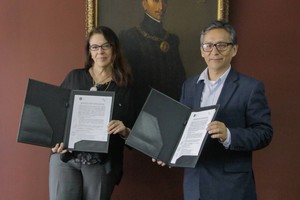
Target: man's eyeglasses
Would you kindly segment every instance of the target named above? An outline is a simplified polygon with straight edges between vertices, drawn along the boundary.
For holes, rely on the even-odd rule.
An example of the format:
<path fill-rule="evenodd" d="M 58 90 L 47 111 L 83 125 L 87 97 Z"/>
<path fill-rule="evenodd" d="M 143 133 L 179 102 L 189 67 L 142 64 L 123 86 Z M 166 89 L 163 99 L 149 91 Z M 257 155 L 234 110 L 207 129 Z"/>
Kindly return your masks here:
<path fill-rule="evenodd" d="M 224 51 L 228 49 L 228 46 L 234 45 L 233 43 L 219 42 L 217 43 L 205 43 L 201 45 L 203 50 L 203 51 L 207 52 L 211 52 L 212 51 L 214 47 L 216 47 L 218 51 Z"/>
<path fill-rule="evenodd" d="M 103 50 L 107 50 L 111 49 L 112 45 L 111 44 L 107 42 L 108 43 L 105 43 L 101 45 L 94 44 L 90 45 L 90 50 L 93 51 L 97 51 L 101 48 Z"/>

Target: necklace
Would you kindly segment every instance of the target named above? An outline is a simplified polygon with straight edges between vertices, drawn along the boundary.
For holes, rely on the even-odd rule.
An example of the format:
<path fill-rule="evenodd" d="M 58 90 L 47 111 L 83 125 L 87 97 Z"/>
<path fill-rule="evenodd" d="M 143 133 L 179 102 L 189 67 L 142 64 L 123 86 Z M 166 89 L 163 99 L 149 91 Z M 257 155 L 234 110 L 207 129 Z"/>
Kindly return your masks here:
<path fill-rule="evenodd" d="M 104 83 L 108 81 L 105 81 L 111 78 L 111 72 L 106 75 L 107 76 L 102 77 L 102 80 L 101 81 L 97 81 L 97 77 L 100 75 L 101 76 L 103 74 L 104 70 L 102 70 L 99 74 L 98 72 L 97 76 L 93 69 L 93 68 L 92 66 L 89 70 L 90 73 L 93 79 L 93 81 L 97 83 L 98 84 Z"/>
<path fill-rule="evenodd" d="M 105 81 L 110 78 L 111 78 L 111 75 L 109 75 L 104 79 L 100 82 L 96 82 L 96 76 L 92 68 L 89 69 L 92 79 L 93 79 L 93 85 L 90 89 L 90 91 L 96 91 L 100 90 L 102 91 L 106 91 L 110 85 L 111 81 L 111 80 L 107 83 L 102 83 Z M 102 86 L 105 86 L 106 85 L 108 86 L 104 89 L 102 89 Z M 98 73 L 100 74 L 103 72 Z"/>
<path fill-rule="evenodd" d="M 94 85 L 90 88 L 90 91 L 98 91 L 99 88 L 99 91 L 106 91 L 109 87 L 111 83 L 111 81 L 107 82 L 109 83 L 103 84 L 95 83 L 94 79 L 93 82 Z M 107 85 L 104 90 L 101 90 L 101 87 L 105 85 Z"/>
<path fill-rule="evenodd" d="M 151 35 L 148 33 L 142 30 L 140 26 L 137 26 L 138 31 L 146 38 L 150 39 L 154 41 L 161 42 L 160 45 L 160 50 L 165 53 L 168 52 L 168 51 L 170 47 L 169 43 L 165 40 L 168 38 L 169 34 L 167 31 L 165 35 L 163 38 L 161 38 Z"/>
<path fill-rule="evenodd" d="M 101 87 L 102 86 L 103 86 L 107 84 L 107 85 L 107 87 L 103 90 L 101 91 L 106 91 L 109 86 L 111 81 L 111 74 L 108 75 L 101 80 L 103 81 L 96 82 L 96 77 L 97 77 L 95 73 L 94 72 L 93 68 L 91 67 L 89 70 L 91 76 L 93 80 L 93 85 L 90 89 L 90 91 L 98 91 L 98 88 L 100 91 Z M 107 80 L 110 79 L 110 80 L 108 83 L 106 82 L 105 84 L 106 79 Z M 100 74 L 100 76 L 103 72 L 103 69 L 98 75 Z"/>

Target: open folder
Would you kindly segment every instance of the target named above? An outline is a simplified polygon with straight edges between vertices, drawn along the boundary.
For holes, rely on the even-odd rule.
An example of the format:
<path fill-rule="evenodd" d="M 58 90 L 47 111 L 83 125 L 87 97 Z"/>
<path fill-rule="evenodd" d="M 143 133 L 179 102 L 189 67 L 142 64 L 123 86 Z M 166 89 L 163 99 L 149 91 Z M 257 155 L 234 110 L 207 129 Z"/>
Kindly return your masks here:
<path fill-rule="evenodd" d="M 190 109 L 190 108 L 154 89 L 152 89 L 126 141 L 126 144 L 155 159 L 162 161 L 170 166 L 179 167 L 195 167 L 207 137 L 207 133 L 206 129 L 208 124 L 213 120 L 217 112 L 219 105 L 204 107 L 197 109 Z"/>
<path fill-rule="evenodd" d="M 72 90 L 66 89 L 38 81 L 29 79 L 27 87 L 26 95 L 20 122 L 19 133 L 18 131 L 17 142 L 47 147 L 52 147 L 57 143 L 63 142 L 66 149 L 78 151 L 100 152 L 105 153 L 108 151 L 109 139 L 107 132 L 107 125 L 111 119 L 114 97 L 114 92 L 100 91 L 94 91 Z"/>

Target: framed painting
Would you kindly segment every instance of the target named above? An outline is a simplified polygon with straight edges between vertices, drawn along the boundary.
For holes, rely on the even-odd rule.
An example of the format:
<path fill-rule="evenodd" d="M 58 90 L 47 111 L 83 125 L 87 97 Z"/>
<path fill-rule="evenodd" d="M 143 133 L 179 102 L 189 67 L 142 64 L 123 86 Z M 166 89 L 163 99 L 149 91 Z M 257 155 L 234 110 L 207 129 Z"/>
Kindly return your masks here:
<path fill-rule="evenodd" d="M 180 54 L 187 76 L 192 75 L 201 71 L 206 67 L 204 62 L 200 55 L 200 34 L 203 27 L 210 22 L 217 19 L 220 20 L 228 20 L 229 6 L 229 0 L 189 0 L 185 1 L 179 0 L 161 0 L 167 2 L 167 7 L 163 22 L 164 27 L 168 32 L 176 34 L 180 40 L 179 49 Z M 143 20 L 144 10 L 142 4 L 142 0 L 86 0 L 86 32 L 88 33 L 94 26 L 102 25 L 110 27 L 118 34 L 123 30 L 125 30 L 135 26 Z"/>
<path fill-rule="evenodd" d="M 227 20 L 228 16 L 228 0 L 135 0 L 87 0 L 87 32 L 97 26 L 106 26 L 110 28 L 118 35 L 122 50 L 133 72 L 134 84 L 136 87 L 137 102 L 135 104 L 137 112 L 141 109 L 152 87 L 153 88 L 174 99 L 179 101 L 181 94 L 181 88 L 184 81 L 189 77 L 198 74 L 206 68 L 206 64 L 203 59 L 200 52 L 200 38 L 201 30 L 209 23 L 217 19 L 222 20 Z"/>

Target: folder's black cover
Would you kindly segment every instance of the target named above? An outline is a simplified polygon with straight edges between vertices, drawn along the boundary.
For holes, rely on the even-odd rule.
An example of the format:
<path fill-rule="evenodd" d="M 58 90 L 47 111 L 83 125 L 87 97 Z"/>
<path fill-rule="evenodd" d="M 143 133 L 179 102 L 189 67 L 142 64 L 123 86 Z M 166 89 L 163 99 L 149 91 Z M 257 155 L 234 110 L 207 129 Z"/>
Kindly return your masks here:
<path fill-rule="evenodd" d="M 47 147 L 52 147 L 57 143 L 64 142 L 66 147 L 69 131 L 70 122 L 69 121 L 72 113 L 71 106 L 75 94 L 104 95 L 108 95 L 114 97 L 114 92 L 100 92 L 78 91 L 66 89 L 56 86 L 31 79 L 29 79 L 20 122 L 19 130 L 17 138 L 17 142 Z M 97 152 L 107 152 L 108 148 L 108 142 L 80 141 L 73 150 Z"/>
<path fill-rule="evenodd" d="M 201 152 L 202 146 L 200 150 L 198 156 L 183 156 L 177 160 L 176 164 L 171 164 L 170 162 L 176 148 L 180 140 L 187 121 L 192 111 L 195 111 L 175 100 L 152 88 L 148 97 L 126 141 L 126 144 L 134 148 L 151 157 L 164 162 L 170 166 L 179 167 L 195 167 Z M 205 107 L 195 110 L 198 111 L 212 109 L 216 109 L 217 112 L 219 105 Z"/>
<path fill-rule="evenodd" d="M 63 142 L 64 135 L 65 129 L 65 124 L 67 115 L 69 98 L 71 90 L 61 88 L 56 86 L 41 82 L 29 79 L 21 118 L 18 136 L 17 141 L 30 144 L 47 147 L 53 147 L 57 143 Z"/>

